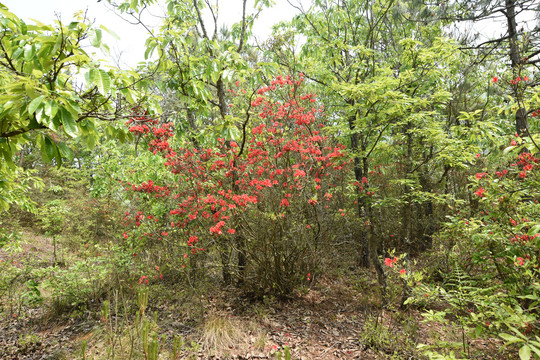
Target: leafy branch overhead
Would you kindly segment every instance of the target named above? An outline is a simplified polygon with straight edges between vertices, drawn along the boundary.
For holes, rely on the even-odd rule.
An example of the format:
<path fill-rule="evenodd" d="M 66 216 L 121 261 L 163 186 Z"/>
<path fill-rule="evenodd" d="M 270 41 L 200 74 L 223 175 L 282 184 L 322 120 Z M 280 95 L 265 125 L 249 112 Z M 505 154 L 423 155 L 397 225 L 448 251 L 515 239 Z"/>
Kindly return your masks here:
<path fill-rule="evenodd" d="M 107 50 L 106 45 L 102 43 L 102 31 L 107 29 L 93 28 L 82 15 L 67 25 L 57 20 L 53 26 L 39 23 L 29 24 L 12 13 L 4 6 L 0 4 L 0 68 L 0 155 L 4 160 L 0 165 L 0 175 L 15 171 L 13 156 L 24 143 L 31 142 L 37 144 L 44 159 L 61 164 L 63 158 L 71 159 L 71 150 L 62 139 L 63 135 L 69 138 L 81 137 L 90 148 L 99 140 L 97 129 L 100 120 L 108 122 L 109 132 L 112 136 L 125 138 L 124 130 L 115 127 L 114 121 L 128 117 L 132 112 L 132 108 L 144 100 L 147 108 L 156 109 L 157 103 L 152 101 L 141 75 L 133 71 L 120 71 L 116 69 L 105 69 L 83 49 L 88 42 L 95 48 Z M 8 204 L 0 199 L 0 208 L 5 208 Z M 8 184 L 4 183 L 0 192 L 6 191 Z"/>

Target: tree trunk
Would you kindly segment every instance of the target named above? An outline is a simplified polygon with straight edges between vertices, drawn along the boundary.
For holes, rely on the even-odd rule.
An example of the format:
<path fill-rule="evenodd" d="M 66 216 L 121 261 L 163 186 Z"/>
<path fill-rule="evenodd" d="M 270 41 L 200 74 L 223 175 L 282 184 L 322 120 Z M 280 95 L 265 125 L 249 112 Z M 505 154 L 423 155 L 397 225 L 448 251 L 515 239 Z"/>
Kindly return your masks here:
<path fill-rule="evenodd" d="M 359 219 L 363 228 L 360 234 L 359 259 L 358 266 L 369 268 L 372 262 L 376 270 L 379 284 L 381 287 L 381 292 L 383 304 L 386 304 L 386 276 L 379 258 L 380 239 L 375 232 L 373 217 L 373 210 L 370 202 L 365 195 L 361 194 L 360 189 L 356 188 L 356 195 L 358 207 L 357 209 Z M 369 186 L 368 176 L 369 172 L 369 160 L 366 156 L 367 145 L 365 139 L 360 137 L 360 134 L 356 130 L 356 114 L 349 116 L 348 122 L 351 133 L 351 149 L 354 155 L 354 172 L 356 181 L 363 185 L 366 192 Z M 348 104 L 354 107 L 354 100 L 348 100 Z M 357 152 L 361 150 L 361 155 Z"/>
<path fill-rule="evenodd" d="M 403 188 L 403 193 L 404 203 L 402 209 L 401 239 L 400 244 L 404 253 L 411 254 L 411 243 L 413 242 L 411 229 L 412 227 L 412 209 L 411 188 L 409 185 L 405 184 Z M 405 159 L 405 170 L 404 177 L 407 181 L 412 172 L 413 140 L 411 131 L 412 125 L 409 121 L 404 128 L 403 132 L 407 140 L 407 151 Z"/>
<path fill-rule="evenodd" d="M 512 71 L 514 79 L 518 77 L 520 72 L 520 67 L 523 63 L 520 54 L 518 42 L 518 37 L 516 19 L 516 0 L 506 0 L 505 3 L 506 9 L 505 13 L 507 20 L 507 28 L 510 45 L 510 55 Z M 516 131 L 519 136 L 527 136 L 528 132 L 528 127 L 527 112 L 523 105 L 521 97 L 517 90 L 517 87 L 514 87 L 513 94 L 514 99 L 518 104 L 518 110 L 516 111 L 515 120 Z"/>
<path fill-rule="evenodd" d="M 366 224 L 368 221 L 366 209 L 368 205 L 364 197 L 361 193 L 357 186 L 356 191 L 357 209 L 358 217 L 364 227 L 360 233 L 358 265 L 366 268 L 370 267 L 370 243 L 368 237 L 368 232 L 366 228 Z M 351 115 L 348 120 L 350 129 L 352 132 L 350 136 L 351 144 L 351 150 L 354 155 L 353 161 L 354 163 L 354 172 L 356 181 L 362 184 L 362 178 L 364 177 L 364 173 L 362 164 L 362 160 L 358 153 L 359 149 L 359 135 L 355 130 L 356 126 L 355 125 L 356 115 Z M 349 105 L 353 105 L 355 101 L 348 101 Z M 367 158 L 366 160 L 366 166 L 367 164 Z M 367 183 L 362 185 L 367 185 Z"/>
<path fill-rule="evenodd" d="M 421 213 L 421 222 L 426 226 L 419 226 L 422 232 L 423 233 L 419 234 L 422 241 L 420 245 L 420 251 L 423 251 L 432 247 L 432 238 L 435 233 L 436 229 L 434 222 L 433 215 L 434 209 L 432 200 L 425 200 L 420 206 L 419 212 Z M 422 187 L 422 191 L 427 192 L 431 192 L 433 187 L 430 181 L 429 176 L 425 169 L 420 175 L 420 183 Z"/>

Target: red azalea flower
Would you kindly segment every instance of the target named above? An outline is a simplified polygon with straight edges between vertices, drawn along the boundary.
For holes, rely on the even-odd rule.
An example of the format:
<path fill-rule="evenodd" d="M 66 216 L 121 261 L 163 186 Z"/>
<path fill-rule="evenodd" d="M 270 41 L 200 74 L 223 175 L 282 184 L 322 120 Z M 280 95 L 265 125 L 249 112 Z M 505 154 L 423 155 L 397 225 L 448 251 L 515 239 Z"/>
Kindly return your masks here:
<path fill-rule="evenodd" d="M 475 193 L 476 195 L 480 197 L 484 197 L 484 195 L 485 189 L 481 188 L 479 188 Z"/>

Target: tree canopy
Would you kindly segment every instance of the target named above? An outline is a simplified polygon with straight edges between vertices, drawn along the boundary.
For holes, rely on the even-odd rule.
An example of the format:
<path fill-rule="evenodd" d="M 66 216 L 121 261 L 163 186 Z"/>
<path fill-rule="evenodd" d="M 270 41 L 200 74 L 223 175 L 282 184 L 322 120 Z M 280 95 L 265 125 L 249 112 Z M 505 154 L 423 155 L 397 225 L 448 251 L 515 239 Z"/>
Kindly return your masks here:
<path fill-rule="evenodd" d="M 0 4 L 0 209 L 11 225 L 0 231 L 0 248 L 14 237 L 17 222 L 36 224 L 53 239 L 52 287 L 62 289 L 55 301 L 79 305 L 104 299 L 90 284 L 106 277 L 115 285 L 99 284 L 106 295 L 101 316 L 107 332 L 109 355 L 122 346 L 114 339 L 110 302 L 136 295 L 135 325 L 128 329 L 133 347 L 140 340 L 145 359 L 158 358 L 157 315 L 152 325 L 145 315 L 150 289 L 182 288 L 182 297 L 189 291 L 202 304 L 216 288 L 238 298 L 266 302 L 301 299 L 333 276 L 371 294 L 362 307 L 377 309 L 373 333 L 362 338 L 367 347 L 382 349 L 389 346 L 377 329 L 386 327 L 384 314 L 415 308 L 429 321 L 453 324 L 461 337 L 448 346 L 415 344 L 414 350 L 394 350 L 402 357 L 452 358 L 473 357 L 471 337 L 485 337 L 528 359 L 540 354 L 538 315 L 540 246 L 540 113 L 538 27 L 539 0 L 472 1 L 342 0 L 287 1 L 295 17 L 274 25 L 268 39 L 256 39 L 252 29 L 274 2 L 268 0 L 238 1 L 238 19 L 222 23 L 219 0 L 111 1 L 106 4 L 147 28 L 145 60 L 136 69 L 122 70 L 96 60 L 89 49 L 109 50 L 102 38 L 107 29 L 93 26 L 81 12 L 68 24 L 59 20 L 51 25 L 25 21 Z M 60 268 L 56 246 L 72 247 L 74 274 Z M 151 29 L 140 21 L 153 5 L 163 11 L 159 27 Z M 75 291 L 75 273 L 90 277 L 93 270 L 101 272 Z M 19 267 L 10 265 L 13 281 L 1 285 L 8 289 L 19 280 Z M 483 31 L 477 25 L 491 20 L 500 26 Z M 176 339 L 170 357 L 179 358 L 182 352 Z M 46 281 L 30 270 L 32 282 Z M 97 249 L 95 257 L 81 247 Z"/>

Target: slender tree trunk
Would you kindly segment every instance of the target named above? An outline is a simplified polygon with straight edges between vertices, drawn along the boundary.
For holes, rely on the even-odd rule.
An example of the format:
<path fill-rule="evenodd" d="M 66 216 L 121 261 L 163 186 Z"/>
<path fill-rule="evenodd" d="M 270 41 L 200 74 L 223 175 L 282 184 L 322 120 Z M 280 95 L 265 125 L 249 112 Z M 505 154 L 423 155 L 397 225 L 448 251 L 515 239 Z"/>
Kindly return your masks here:
<path fill-rule="evenodd" d="M 358 264 L 362 267 L 370 268 L 370 243 L 366 226 L 368 219 L 366 210 L 368 206 L 364 196 L 361 193 L 357 187 L 356 192 L 357 208 L 358 216 L 364 227 L 360 233 L 359 252 L 359 257 Z M 354 165 L 354 172 L 356 181 L 365 186 L 367 187 L 367 183 L 363 184 L 361 179 L 364 177 L 364 173 L 362 164 L 362 160 L 359 154 L 359 134 L 355 130 L 356 126 L 355 125 L 356 116 L 352 114 L 349 118 L 349 127 L 352 132 L 350 136 L 351 144 L 351 150 L 354 155 L 353 159 Z M 349 101 L 349 105 L 353 105 L 354 101 Z"/>
<path fill-rule="evenodd" d="M 410 254 L 412 249 L 411 245 L 413 241 L 412 236 L 412 218 L 411 187 L 405 183 L 403 190 L 404 203 L 402 209 L 401 239 L 401 245 L 404 252 Z M 411 174 L 413 165 L 412 163 L 413 151 L 413 140 L 411 132 L 412 125 L 409 121 L 404 128 L 403 132 L 407 140 L 407 152 L 405 156 L 405 170 L 404 177 L 407 181 Z"/>
<path fill-rule="evenodd" d="M 505 13 L 507 20 L 507 28 L 510 45 L 510 51 L 509 53 L 511 61 L 512 72 L 514 78 L 518 77 L 520 72 L 520 68 L 523 63 L 520 55 L 516 18 L 516 0 L 505 0 L 506 9 Z M 521 97 L 517 90 L 517 87 L 514 87 L 513 96 L 518 105 L 518 108 L 515 115 L 515 121 L 516 131 L 519 136 L 528 136 L 528 127 L 527 112 L 523 105 Z"/>
<path fill-rule="evenodd" d="M 190 127 L 189 138 L 190 140 L 198 150 L 199 144 L 195 136 L 195 135 L 197 131 L 196 116 L 195 112 L 191 109 L 188 108 L 186 112 L 187 112 L 187 119 Z"/>
<path fill-rule="evenodd" d="M 230 248 L 231 247 L 225 246 L 225 248 L 220 251 L 221 262 L 222 266 L 222 271 L 223 283 L 227 286 L 232 284 L 232 275 L 230 267 L 230 257 L 231 253 Z"/>
<path fill-rule="evenodd" d="M 422 240 L 421 246 L 420 250 L 423 251 L 432 247 L 432 238 L 436 231 L 434 223 L 433 214 L 433 202 L 430 200 L 425 200 L 420 206 L 419 212 L 421 213 L 421 222 L 426 226 L 419 226 L 422 232 L 419 236 Z M 430 181 L 429 176 L 425 169 L 420 175 L 420 183 L 424 192 L 431 192 L 433 187 Z"/>
<path fill-rule="evenodd" d="M 360 235 L 359 258 L 359 265 L 368 268 L 373 262 L 377 275 L 379 284 L 381 287 L 383 305 L 386 303 L 386 276 L 379 258 L 380 254 L 380 240 L 375 231 L 374 224 L 373 211 L 369 199 L 357 189 L 356 194 L 357 202 L 358 206 L 357 210 L 359 219 L 363 228 Z M 356 114 L 350 116 L 348 120 L 351 133 L 351 150 L 354 155 L 353 160 L 355 177 L 356 181 L 363 185 L 365 192 L 369 186 L 368 174 L 369 174 L 369 160 L 366 156 L 367 145 L 365 139 L 356 130 Z M 348 104 L 354 107 L 354 101 L 350 100 Z"/>

